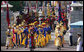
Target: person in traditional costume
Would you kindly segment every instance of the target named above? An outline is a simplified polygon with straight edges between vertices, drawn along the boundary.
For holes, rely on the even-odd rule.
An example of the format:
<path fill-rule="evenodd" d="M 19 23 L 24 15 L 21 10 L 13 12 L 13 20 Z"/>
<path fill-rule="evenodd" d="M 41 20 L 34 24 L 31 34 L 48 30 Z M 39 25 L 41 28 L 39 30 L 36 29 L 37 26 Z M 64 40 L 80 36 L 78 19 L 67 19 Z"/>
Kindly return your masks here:
<path fill-rule="evenodd" d="M 41 27 L 43 26 L 39 25 L 37 26 L 38 28 L 38 47 L 42 47 L 43 46 L 42 43 L 42 33 L 43 31 Z"/>
<path fill-rule="evenodd" d="M 24 28 L 24 24 L 22 22 L 21 27 L 21 44 L 22 44 L 24 37 L 24 32 L 23 34 Z"/>
<path fill-rule="evenodd" d="M 60 30 L 60 26 L 58 24 L 55 29 L 55 37 L 56 35 L 55 40 L 55 44 L 58 50 L 61 50 L 61 39 Z"/>
<path fill-rule="evenodd" d="M 19 43 L 19 36 L 18 38 L 19 34 L 19 31 L 18 33 L 19 29 L 18 30 L 19 26 L 17 24 L 16 29 L 14 29 L 14 30 L 16 37 L 16 46 L 18 49 Z"/>
<path fill-rule="evenodd" d="M 47 25 L 45 26 L 45 31 L 46 31 L 46 45 L 47 45 L 49 39 L 48 39 L 48 35 L 50 35 L 48 34 L 48 28 Z M 46 23 L 47 24 L 47 23 Z"/>
<path fill-rule="evenodd" d="M 14 48 L 16 45 L 16 36 L 15 32 L 16 28 L 16 24 L 13 24 L 13 38 Z"/>
<path fill-rule="evenodd" d="M 35 33 L 34 30 L 34 26 L 33 25 L 35 24 L 31 23 L 29 29 L 30 29 L 29 34 L 30 34 L 29 38 L 30 36 L 29 45 L 30 51 L 33 51 L 35 47 L 35 45 L 34 34 Z"/>
<path fill-rule="evenodd" d="M 6 32 L 7 37 L 6 42 L 6 49 L 8 49 L 10 45 L 11 37 L 11 33 L 10 35 L 11 30 L 11 26 L 8 26 L 8 28 Z"/>
<path fill-rule="evenodd" d="M 63 43 L 64 45 L 64 35 L 66 34 L 63 34 L 64 30 L 63 24 L 61 20 L 60 22 L 60 34 L 62 38 L 61 43 L 62 41 L 62 47 L 64 47 Z"/>
<path fill-rule="evenodd" d="M 40 24 L 40 29 L 39 29 L 41 32 L 41 47 L 44 47 L 45 45 L 45 40 L 44 42 L 45 38 L 44 40 L 43 30 L 43 26 L 41 25 Z"/>
<path fill-rule="evenodd" d="M 44 32 L 43 32 L 45 40 L 45 46 L 47 42 L 46 31 L 46 26 L 45 28 L 46 24 L 47 23 L 42 23 L 43 29 Z"/>
<path fill-rule="evenodd" d="M 48 37 L 49 41 L 51 38 L 51 29 L 48 23 L 47 22 L 47 27 Z"/>
<path fill-rule="evenodd" d="M 26 23 L 24 19 L 21 25 L 22 25 L 22 28 L 21 28 L 23 32 L 22 31 L 22 35 L 21 38 L 22 36 L 21 44 L 25 46 L 26 37 L 25 34 L 24 30 L 26 29 L 26 24 L 24 23 Z"/>
<path fill-rule="evenodd" d="M 21 28 L 21 24 L 19 24 L 19 32 L 18 30 L 19 36 L 18 34 L 19 38 L 19 47 L 21 47 L 21 32 L 22 34 Z"/>
<path fill-rule="evenodd" d="M 41 47 L 44 47 L 45 46 L 45 42 L 44 33 L 43 26 L 41 25 L 40 24 L 41 28 L 40 26 L 41 31 L 40 29 L 42 35 L 41 42 Z"/>
<path fill-rule="evenodd" d="M 47 18 L 47 26 L 48 30 L 49 40 L 51 39 L 51 29 L 49 21 L 49 18 Z"/>
<path fill-rule="evenodd" d="M 34 23 L 34 29 L 35 35 L 34 33 L 35 45 L 36 48 L 38 43 L 37 44 L 38 37 L 37 39 L 38 34 L 37 36 L 38 32 L 38 30 L 36 25 L 38 25 L 38 22 L 36 20 Z"/>
<path fill-rule="evenodd" d="M 11 33 L 10 31 L 11 37 L 11 47 L 14 48 L 15 44 L 14 39 L 15 41 L 15 37 L 13 31 L 13 25 L 11 28 Z"/>
<path fill-rule="evenodd" d="M 26 27 L 23 32 L 25 35 L 26 40 L 25 41 L 25 48 L 27 48 L 28 42 L 28 35 L 29 31 L 28 33 L 28 27 Z"/>

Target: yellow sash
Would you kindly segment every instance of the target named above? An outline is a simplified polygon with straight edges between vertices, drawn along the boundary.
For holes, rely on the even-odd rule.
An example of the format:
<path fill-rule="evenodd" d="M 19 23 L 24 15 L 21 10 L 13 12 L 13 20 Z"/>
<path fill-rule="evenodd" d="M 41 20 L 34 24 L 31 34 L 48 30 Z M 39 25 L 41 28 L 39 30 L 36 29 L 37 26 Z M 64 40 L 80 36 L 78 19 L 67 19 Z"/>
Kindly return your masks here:
<path fill-rule="evenodd" d="M 22 42 L 22 45 L 26 45 L 25 44 L 26 37 L 25 37 Z"/>

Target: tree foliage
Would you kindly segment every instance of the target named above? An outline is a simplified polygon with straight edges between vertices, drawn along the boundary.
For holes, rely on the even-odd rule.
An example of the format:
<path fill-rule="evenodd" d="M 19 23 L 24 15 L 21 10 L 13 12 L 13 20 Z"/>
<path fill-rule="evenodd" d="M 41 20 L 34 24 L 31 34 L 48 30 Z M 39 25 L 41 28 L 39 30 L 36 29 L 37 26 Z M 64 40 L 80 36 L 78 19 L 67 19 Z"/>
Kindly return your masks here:
<path fill-rule="evenodd" d="M 25 3 L 24 5 L 24 2 L 20 1 L 9 1 L 8 3 L 14 6 L 11 8 L 10 9 L 15 12 L 16 11 L 21 11 L 24 7 Z"/>

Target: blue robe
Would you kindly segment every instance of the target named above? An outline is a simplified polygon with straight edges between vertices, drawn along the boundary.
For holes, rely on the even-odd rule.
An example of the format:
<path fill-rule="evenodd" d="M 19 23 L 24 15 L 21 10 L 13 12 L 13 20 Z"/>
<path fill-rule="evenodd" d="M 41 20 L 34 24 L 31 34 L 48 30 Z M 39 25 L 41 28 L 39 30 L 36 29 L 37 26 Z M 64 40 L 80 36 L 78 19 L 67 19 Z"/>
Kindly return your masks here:
<path fill-rule="evenodd" d="M 25 28 L 23 32 L 25 35 L 26 37 L 27 35 L 25 42 L 26 46 L 28 43 L 28 35 L 29 31 L 28 33 L 28 28 Z"/>
<path fill-rule="evenodd" d="M 47 28 L 46 27 L 42 29 L 44 30 L 44 35 L 46 38 L 46 34 Z"/>

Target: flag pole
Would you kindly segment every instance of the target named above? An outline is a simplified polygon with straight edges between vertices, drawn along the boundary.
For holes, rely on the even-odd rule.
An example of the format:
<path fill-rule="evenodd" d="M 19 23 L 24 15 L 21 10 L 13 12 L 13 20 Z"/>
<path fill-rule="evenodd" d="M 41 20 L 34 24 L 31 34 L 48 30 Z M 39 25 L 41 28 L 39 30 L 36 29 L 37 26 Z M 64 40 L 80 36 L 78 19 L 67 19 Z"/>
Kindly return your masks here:
<path fill-rule="evenodd" d="M 59 10 L 59 14 L 58 21 L 60 24 L 61 18 L 61 1 L 58 1 L 59 5 L 58 12 Z"/>

